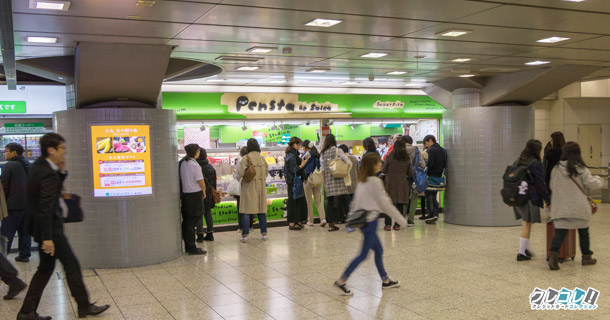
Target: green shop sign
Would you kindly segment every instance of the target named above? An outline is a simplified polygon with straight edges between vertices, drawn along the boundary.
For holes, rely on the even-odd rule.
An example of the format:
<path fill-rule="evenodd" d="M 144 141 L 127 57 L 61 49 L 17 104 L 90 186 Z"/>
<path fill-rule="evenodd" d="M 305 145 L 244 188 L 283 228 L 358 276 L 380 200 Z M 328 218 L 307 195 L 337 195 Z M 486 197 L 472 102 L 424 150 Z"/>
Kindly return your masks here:
<path fill-rule="evenodd" d="M 44 127 L 44 123 L 5 123 L 4 125 L 6 134 L 7 133 L 30 133 L 43 132 L 47 129 Z"/>
<path fill-rule="evenodd" d="M 182 120 L 193 119 L 246 119 L 250 116 L 261 115 L 268 115 L 272 117 L 284 114 L 302 114 L 313 113 L 317 114 L 332 113 L 350 113 L 352 118 L 440 118 L 445 108 L 428 96 L 404 95 L 364 95 L 342 94 L 289 94 L 257 93 L 189 93 L 163 92 L 162 97 L 163 108 L 176 110 L 178 118 Z"/>
<path fill-rule="evenodd" d="M 212 210 L 213 221 L 215 225 L 237 223 L 237 208 L 234 202 L 223 202 L 216 205 Z M 281 209 L 285 207 L 284 205 L 284 199 L 274 199 L 271 204 L 267 206 L 267 211 L 266 216 L 268 221 L 285 219 L 285 212 Z"/>
<path fill-rule="evenodd" d="M 0 101 L 0 114 L 18 114 L 22 113 L 25 114 L 26 112 L 26 102 L 24 101 Z"/>

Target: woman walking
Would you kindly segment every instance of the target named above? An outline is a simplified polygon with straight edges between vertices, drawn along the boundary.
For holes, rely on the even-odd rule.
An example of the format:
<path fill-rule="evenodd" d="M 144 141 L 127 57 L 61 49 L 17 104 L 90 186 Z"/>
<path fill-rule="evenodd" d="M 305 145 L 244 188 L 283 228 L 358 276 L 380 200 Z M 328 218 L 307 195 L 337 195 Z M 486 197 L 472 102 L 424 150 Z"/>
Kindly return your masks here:
<path fill-rule="evenodd" d="M 312 142 L 306 139 L 303 143 L 303 148 L 305 152 L 303 154 L 302 159 L 308 158 L 309 159 L 303 170 L 305 171 L 304 178 L 305 197 L 307 205 L 307 226 L 313 226 L 314 217 L 313 203 L 315 203 L 316 208 L 320 219 L 320 226 L 323 227 L 327 224 L 323 200 L 323 189 L 324 185 L 323 182 L 317 185 L 313 184 L 308 181 L 311 174 L 315 172 L 316 170 L 321 169 L 320 158 L 320 154 Z M 312 195 L 313 197 L 313 202 L 312 204 Z"/>
<path fill-rule="evenodd" d="M 262 240 L 266 241 L 268 239 L 267 234 L 267 222 L 266 218 L 267 206 L 266 178 L 268 174 L 268 167 L 267 163 L 260 153 L 260 147 L 256 139 L 250 138 L 247 142 L 247 155 L 242 157 L 239 169 L 239 176 L 242 178 L 239 211 L 242 215 L 242 237 L 240 241 L 243 243 L 247 242 L 250 228 L 250 215 L 258 215 L 259 222 L 262 236 Z M 246 181 L 246 172 L 250 167 L 254 167 L 255 175 L 250 181 Z"/>
<path fill-rule="evenodd" d="M 587 195 L 590 191 L 601 188 L 603 184 L 602 178 L 598 176 L 592 176 L 590 171 L 586 166 L 581 156 L 580 146 L 574 142 L 567 142 L 563 148 L 561 160 L 552 171 L 550 182 L 553 195 L 553 200 L 550 214 L 555 230 L 548 256 L 548 265 L 551 270 L 559 270 L 558 255 L 562 243 L 570 229 L 578 229 L 582 259 L 581 263 L 583 266 L 596 264 L 597 260 L 592 258 L 593 251 L 590 250 L 589 226 L 592 215 L 592 209 Z"/>
<path fill-rule="evenodd" d="M 541 222 L 540 210 L 545 204 L 550 205 L 550 198 L 548 190 L 544 183 L 544 178 L 540 156 L 542 145 L 540 141 L 531 139 L 527 143 L 519 158 L 516 162 L 516 164 L 527 167 L 529 172 L 528 187 L 527 193 L 529 198 L 525 205 L 513 207 L 515 217 L 522 220 L 522 227 L 519 245 L 519 252 L 517 256 L 517 261 L 530 260 L 533 255 L 529 249 L 529 242 L 532 224 Z"/>
<path fill-rule="evenodd" d="M 407 152 L 405 141 L 401 139 L 395 142 L 393 150 L 388 154 L 384 163 L 382 171 L 385 175 L 385 189 L 399 212 L 405 217 L 410 197 L 412 179 L 413 175 L 413 168 Z M 384 230 L 390 231 L 392 226 L 392 219 L 386 214 Z M 400 226 L 396 222 L 393 229 L 400 230 Z"/>
<path fill-rule="evenodd" d="M 333 285 L 340 290 L 343 295 L 353 295 L 353 292 L 346 287 L 346 283 L 349 277 L 355 270 L 367 257 L 369 250 L 373 250 L 375 254 L 375 262 L 377 269 L 382 281 L 382 289 L 387 289 L 400 286 L 399 281 L 394 281 L 390 279 L 384 267 L 383 260 L 383 248 L 376 232 L 378 224 L 379 213 L 383 212 L 391 217 L 401 225 L 405 226 L 407 222 L 401 214 L 392 203 L 392 201 L 385 191 L 382 180 L 376 176 L 382 166 L 381 157 L 376 152 L 363 156 L 359 178 L 359 183 L 351 208 L 348 221 L 365 211 L 367 224 L 360 229 L 364 236 L 361 253 L 350 263 L 340 278 Z"/>
<path fill-rule="evenodd" d="M 298 149 L 300 149 L 302 141 L 300 138 L 293 136 L 289 141 L 288 146 L 285 151 L 286 157 L 285 156 L 284 173 L 285 179 L 287 186 L 288 195 L 287 202 L 287 218 L 289 225 L 289 230 L 301 230 L 302 228 L 300 222 L 303 221 L 306 204 L 305 195 L 297 199 L 294 198 L 294 188 L 303 189 L 302 180 L 295 179 L 295 176 L 303 177 L 303 168 L 308 162 L 309 158 L 301 160 Z M 299 183 L 300 185 L 295 186 L 295 183 Z"/>
<path fill-rule="evenodd" d="M 336 140 L 334 134 L 330 134 L 326 136 L 321 154 L 322 175 L 323 173 L 326 195 L 326 209 L 327 219 L 329 223 L 329 227 L 328 231 L 335 231 L 340 229 L 334 223 L 338 223 L 343 215 L 343 210 L 346 206 L 347 198 L 346 196 L 349 192 L 343 178 L 337 178 L 332 175 L 330 167 L 333 161 L 342 161 L 348 166 L 351 162 L 342 151 L 336 147 Z"/>

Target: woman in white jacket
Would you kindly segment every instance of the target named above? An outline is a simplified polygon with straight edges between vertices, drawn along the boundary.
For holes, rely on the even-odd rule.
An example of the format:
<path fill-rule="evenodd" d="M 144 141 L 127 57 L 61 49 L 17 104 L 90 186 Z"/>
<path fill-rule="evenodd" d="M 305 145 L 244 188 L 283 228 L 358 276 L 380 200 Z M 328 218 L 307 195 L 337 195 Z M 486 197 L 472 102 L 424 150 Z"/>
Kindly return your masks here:
<path fill-rule="evenodd" d="M 596 263 L 596 259 L 591 258 L 593 253 L 590 249 L 589 235 L 588 231 L 592 214 L 592 210 L 587 195 L 591 190 L 602 188 L 603 181 L 601 177 L 592 175 L 582 159 L 579 145 L 574 142 L 569 142 L 564 145 L 561 160 L 552 171 L 550 183 L 552 194 L 551 218 L 554 224 L 555 232 L 548 257 L 548 265 L 551 270 L 559 270 L 558 259 L 558 254 L 562 243 L 567 234 L 569 229 L 578 229 L 580 245 L 582 256 L 582 265 L 592 265 Z"/>
<path fill-rule="evenodd" d="M 346 282 L 349 277 L 361 262 L 365 260 L 370 250 L 373 250 L 375 254 L 375 263 L 382 281 L 382 289 L 386 289 L 400 286 L 399 281 L 394 281 L 390 279 L 383 265 L 383 247 L 376 233 L 378 224 L 379 213 L 382 212 L 389 216 L 402 226 L 406 226 L 407 222 L 400 212 L 398 211 L 385 191 L 384 184 L 381 179 L 377 177 L 377 173 L 381 171 L 382 164 L 380 155 L 376 153 L 369 153 L 363 157 L 360 171 L 358 187 L 351 205 L 350 213 L 348 216 L 348 221 L 353 218 L 354 214 L 359 211 L 367 211 L 367 225 L 361 228 L 364 238 L 361 253 L 352 261 L 339 279 L 333 285 L 340 290 L 343 295 L 351 295 L 354 293 L 346 287 Z"/>

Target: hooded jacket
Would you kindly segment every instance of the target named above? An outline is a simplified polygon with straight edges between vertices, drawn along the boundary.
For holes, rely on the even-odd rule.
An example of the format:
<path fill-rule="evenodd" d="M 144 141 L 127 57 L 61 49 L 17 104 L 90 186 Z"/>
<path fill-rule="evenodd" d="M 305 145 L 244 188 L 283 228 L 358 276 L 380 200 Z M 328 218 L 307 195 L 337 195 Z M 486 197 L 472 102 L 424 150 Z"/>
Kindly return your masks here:
<path fill-rule="evenodd" d="M 592 215 L 591 208 L 586 195 L 577 187 L 580 186 L 587 194 L 602 187 L 603 181 L 601 177 L 597 176 L 592 176 L 588 168 L 580 166 L 577 169 L 578 175 L 572 178 L 578 183 L 578 186 L 572 180 L 568 174 L 567 165 L 567 161 L 560 161 L 552 171 L 550 181 L 553 194 L 553 200 L 550 214 L 556 228 L 563 229 L 577 229 L 589 227 L 589 221 Z"/>

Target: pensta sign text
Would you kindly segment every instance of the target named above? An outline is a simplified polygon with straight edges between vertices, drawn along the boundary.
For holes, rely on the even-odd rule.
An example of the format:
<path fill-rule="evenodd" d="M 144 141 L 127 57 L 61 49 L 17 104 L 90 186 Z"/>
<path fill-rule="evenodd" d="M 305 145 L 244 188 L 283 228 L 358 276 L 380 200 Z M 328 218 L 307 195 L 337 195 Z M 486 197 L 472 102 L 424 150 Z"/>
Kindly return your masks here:
<path fill-rule="evenodd" d="M 221 98 L 221 104 L 228 106 L 228 111 L 233 113 L 248 114 L 281 113 L 294 113 L 317 112 L 332 112 L 338 110 L 338 105 L 328 102 L 324 103 L 312 102 L 302 102 L 298 101 L 298 95 L 294 94 L 280 94 L 276 95 L 266 94 L 224 94 Z"/>

